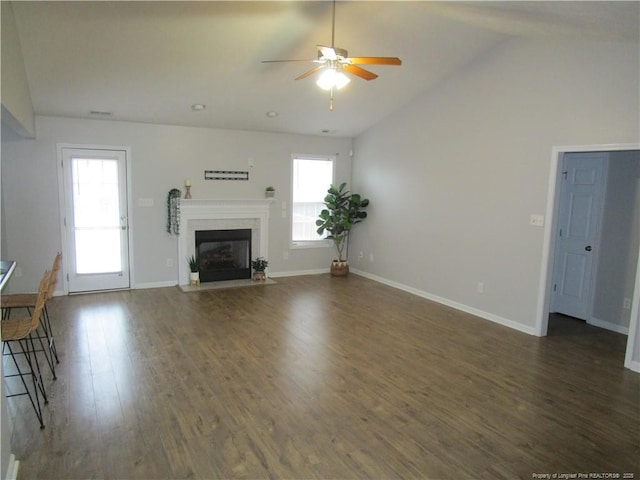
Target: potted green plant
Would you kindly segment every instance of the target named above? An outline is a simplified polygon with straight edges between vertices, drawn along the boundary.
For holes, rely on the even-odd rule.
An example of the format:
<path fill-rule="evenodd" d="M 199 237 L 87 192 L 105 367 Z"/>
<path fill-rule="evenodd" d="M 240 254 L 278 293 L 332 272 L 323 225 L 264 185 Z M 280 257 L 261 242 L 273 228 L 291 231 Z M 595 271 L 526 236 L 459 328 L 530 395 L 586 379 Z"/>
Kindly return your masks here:
<path fill-rule="evenodd" d="M 361 222 L 367 217 L 367 212 L 362 210 L 369 205 L 369 200 L 361 197 L 361 195 L 349 192 L 346 188 L 347 183 L 343 182 L 338 188 L 332 183 L 324 200 L 326 208 L 322 210 L 316 222 L 317 233 L 321 235 L 328 231 L 327 238 L 333 241 L 339 257 L 333 260 L 331 267 L 331 275 L 340 276 L 347 275 L 349 271 L 348 258 L 348 244 L 350 232 L 354 225 Z"/>
<path fill-rule="evenodd" d="M 257 257 L 255 260 L 251 261 L 252 267 L 254 271 L 253 276 L 253 280 L 258 281 L 265 281 L 266 277 L 265 271 L 268 266 L 268 260 L 262 257 Z"/>
<path fill-rule="evenodd" d="M 198 260 L 195 255 L 190 255 L 192 256 L 187 258 L 187 262 L 189 266 L 190 272 L 190 278 L 189 285 L 197 285 L 200 283 L 199 274 L 199 264 Z"/>
<path fill-rule="evenodd" d="M 275 188 L 272 186 L 267 186 L 265 190 L 265 197 L 268 198 L 273 198 L 275 194 Z"/>

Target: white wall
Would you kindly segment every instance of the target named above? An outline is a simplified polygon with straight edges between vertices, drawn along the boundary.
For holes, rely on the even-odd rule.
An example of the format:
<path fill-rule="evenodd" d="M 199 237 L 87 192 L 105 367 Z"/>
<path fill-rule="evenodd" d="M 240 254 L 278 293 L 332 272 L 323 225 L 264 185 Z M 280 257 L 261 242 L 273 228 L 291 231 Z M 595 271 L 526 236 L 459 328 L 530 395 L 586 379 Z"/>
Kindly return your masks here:
<path fill-rule="evenodd" d="M 594 293 L 593 318 L 592 322 L 620 332 L 628 332 L 631 307 L 624 308 L 624 301 L 632 299 L 640 239 L 639 227 L 640 219 L 640 151 L 622 151 L 620 152 L 611 152 L 608 164 L 608 171 L 598 260 L 596 285 Z"/>
<path fill-rule="evenodd" d="M 20 42 L 11 2 L 3 0 L 0 4 L 1 12 L 1 39 L 2 46 L 1 53 L 2 87 L 2 121 L 23 136 L 35 137 L 35 127 L 34 116 L 30 93 L 26 78 L 26 73 L 20 47 Z"/>
<path fill-rule="evenodd" d="M 271 208 L 269 250 L 270 272 L 288 272 L 328 269 L 333 252 L 330 248 L 289 250 L 289 216 L 291 181 L 291 153 L 324 154 L 329 155 L 338 153 L 336 175 L 338 180 L 350 181 L 351 163 L 349 152 L 352 147 L 351 139 L 156 125 L 97 120 L 87 120 L 36 116 L 37 136 L 35 140 L 12 138 L 2 142 L 2 188 L 6 230 L 3 234 L 8 258 L 17 260 L 24 276 L 11 279 L 9 291 L 28 291 L 36 288 L 39 277 L 61 248 L 57 153 L 56 144 L 61 143 L 131 147 L 131 217 L 133 272 L 133 286 L 155 286 L 177 282 L 177 262 L 185 260 L 177 258 L 177 238 L 166 233 L 166 195 L 171 188 L 183 189 L 185 178 L 191 178 L 193 198 L 227 199 L 232 198 L 264 198 L 264 188 L 269 184 L 275 186 L 277 199 Z M 250 181 L 204 181 L 204 170 L 250 170 Z M 155 204 L 152 208 L 138 206 L 139 198 L 152 198 Z M 287 204 L 287 218 L 282 218 L 282 200 Z M 166 267 L 167 258 L 173 259 L 173 268 Z M 253 158 L 254 167 L 249 169 L 248 158 Z M 288 261 L 283 258 L 285 250 L 289 255 Z"/>
<path fill-rule="evenodd" d="M 550 42 L 515 40 L 503 43 L 469 65 L 465 69 L 354 140 L 354 189 L 371 199 L 369 218 L 354 231 L 352 252 L 364 251 L 364 260 L 352 263 L 366 274 L 409 288 L 530 333 L 535 333 L 538 286 L 542 265 L 543 228 L 528 225 L 531 213 L 545 213 L 552 146 L 565 145 L 638 143 L 639 131 L 639 53 L 638 44 Z M 478 282 L 483 282 L 484 293 L 478 293 Z"/>

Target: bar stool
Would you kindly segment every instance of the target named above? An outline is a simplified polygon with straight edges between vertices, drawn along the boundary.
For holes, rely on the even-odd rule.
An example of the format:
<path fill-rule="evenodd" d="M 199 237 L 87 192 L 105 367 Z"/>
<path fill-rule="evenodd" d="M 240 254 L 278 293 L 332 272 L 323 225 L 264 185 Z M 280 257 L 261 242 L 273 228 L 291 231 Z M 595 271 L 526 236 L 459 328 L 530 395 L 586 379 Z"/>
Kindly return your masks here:
<path fill-rule="evenodd" d="M 41 429 L 45 428 L 40 403 L 40 393 L 46 405 L 48 401 L 42 379 L 37 353 L 34 342 L 34 335 L 39 325 L 47 295 L 51 272 L 46 271 L 41 279 L 34 308 L 30 317 L 6 319 L 0 322 L 3 345 L 7 347 L 18 373 L 4 376 L 8 378 L 19 376 L 24 387 L 25 391 L 20 393 L 6 395 L 7 398 L 24 395 L 28 395 L 40 424 Z M 23 372 L 15 355 L 24 354 L 28 370 Z M 30 376 L 33 384 L 33 395 L 26 381 L 24 376 Z M 13 351 L 16 345 L 20 347 L 20 351 Z"/>
<path fill-rule="evenodd" d="M 54 380 L 57 378 L 53 361 L 55 357 L 55 363 L 59 363 L 59 361 L 49 313 L 47 307 L 47 303 L 53 296 L 57 283 L 62 253 L 57 253 L 52 266 L 51 275 L 44 307 L 44 314 L 43 319 L 40 325 L 43 334 L 38 333 L 38 340 L 42 343 L 42 339 L 46 339 L 47 347 L 50 354 L 45 353 L 45 357 L 53 375 Z M 37 293 L 19 293 L 15 294 L 3 295 L 0 299 L 0 305 L 2 309 L 2 320 L 10 319 L 12 309 L 22 308 L 26 309 L 30 314 L 36 303 Z"/>

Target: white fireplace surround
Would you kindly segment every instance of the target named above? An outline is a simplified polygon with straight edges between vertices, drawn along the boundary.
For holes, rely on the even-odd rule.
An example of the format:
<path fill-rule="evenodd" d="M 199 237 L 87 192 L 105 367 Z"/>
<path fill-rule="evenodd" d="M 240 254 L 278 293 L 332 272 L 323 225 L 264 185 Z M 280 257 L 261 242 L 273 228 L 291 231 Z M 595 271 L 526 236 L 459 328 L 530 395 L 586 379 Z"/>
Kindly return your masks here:
<path fill-rule="evenodd" d="M 239 200 L 182 199 L 180 203 L 180 233 L 178 239 L 178 261 L 179 285 L 189 285 L 189 271 L 186 259 L 195 253 L 195 231 L 202 230 L 252 229 L 252 259 L 261 256 L 266 258 L 268 250 L 268 228 L 271 199 Z"/>

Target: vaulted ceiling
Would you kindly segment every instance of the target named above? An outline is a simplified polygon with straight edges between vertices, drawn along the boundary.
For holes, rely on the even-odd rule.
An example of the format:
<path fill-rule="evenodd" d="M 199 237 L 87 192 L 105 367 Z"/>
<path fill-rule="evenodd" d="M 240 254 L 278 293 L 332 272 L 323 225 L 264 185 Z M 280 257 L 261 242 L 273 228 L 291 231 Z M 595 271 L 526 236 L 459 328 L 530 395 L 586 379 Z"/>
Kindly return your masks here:
<path fill-rule="evenodd" d="M 336 3 L 335 45 L 347 49 L 352 56 L 399 56 L 403 66 L 367 66 L 380 77 L 370 82 L 354 77 L 348 86 L 335 94 L 335 110 L 329 111 L 329 94 L 316 86 L 314 75 L 298 81 L 295 77 L 313 67 L 313 63 L 261 63 L 271 59 L 313 59 L 317 56 L 316 44 L 331 44 L 332 2 L 322 1 L 249 2 L 245 1 L 101 2 L 17 2 L 12 3 L 35 114 L 193 126 L 353 137 L 451 75 L 501 42 L 514 37 L 585 39 L 639 42 L 639 2 L 508 2 L 340 1 Z M 205 104 L 205 110 L 193 111 L 192 104 Z M 272 119 L 265 113 L 278 112 Z"/>

